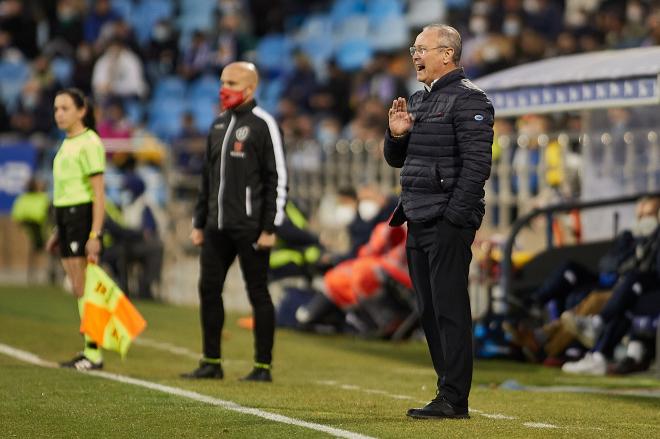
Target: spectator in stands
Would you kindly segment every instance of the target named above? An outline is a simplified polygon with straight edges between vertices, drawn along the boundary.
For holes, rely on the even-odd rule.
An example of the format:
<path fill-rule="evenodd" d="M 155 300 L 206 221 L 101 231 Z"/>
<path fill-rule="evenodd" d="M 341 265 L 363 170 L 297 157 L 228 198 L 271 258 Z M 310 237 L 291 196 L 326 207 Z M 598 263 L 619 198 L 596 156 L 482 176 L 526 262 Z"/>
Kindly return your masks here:
<path fill-rule="evenodd" d="M 145 97 L 147 92 L 147 86 L 143 74 L 143 69 L 141 60 L 131 50 L 127 48 L 122 40 L 114 39 L 109 45 L 101 57 L 97 60 L 93 70 L 92 81 L 92 85 L 95 97 L 101 101 L 109 97 L 114 96 L 124 99 L 139 98 Z"/>
<path fill-rule="evenodd" d="M 84 22 L 84 40 L 93 45 L 96 42 L 101 33 L 103 26 L 107 23 L 113 22 L 121 19 L 120 15 L 113 10 L 112 9 L 110 0 L 98 0 L 94 2 L 92 10 L 87 15 Z"/>
<path fill-rule="evenodd" d="M 52 117 L 53 113 L 52 101 L 40 86 L 37 80 L 33 79 L 27 81 L 23 87 L 17 106 L 10 118 L 10 124 L 13 130 L 25 135 L 30 135 L 36 133 L 48 134 L 53 130 L 54 126 Z"/>
<path fill-rule="evenodd" d="M 204 153 L 206 142 L 204 137 L 197 127 L 192 113 L 187 111 L 182 114 L 182 128 L 179 137 L 173 141 L 173 150 L 177 167 L 186 174 L 197 175 L 202 171 L 204 158 Z"/>
<path fill-rule="evenodd" d="M 203 31 L 198 30 L 193 33 L 190 43 L 183 51 L 179 68 L 179 74 L 187 80 L 192 81 L 208 71 L 211 66 L 212 58 L 211 46 L 207 40 L 206 35 Z"/>
<path fill-rule="evenodd" d="M 102 110 L 97 132 L 101 138 L 118 138 L 127 139 L 131 137 L 133 132 L 133 126 L 126 116 L 123 102 L 119 99 L 114 98 L 109 100 Z"/>
<path fill-rule="evenodd" d="M 660 45 L 660 6 L 654 6 L 651 13 L 647 16 L 647 23 L 648 33 L 646 37 L 641 44 L 643 46 L 647 46 Z"/>
<path fill-rule="evenodd" d="M 163 19 L 156 23 L 152 31 L 151 36 L 145 51 L 147 67 L 147 71 L 150 81 L 154 82 L 163 77 L 175 74 L 179 55 L 179 36 L 171 21 L 172 20 Z"/>
<path fill-rule="evenodd" d="M 33 17 L 32 11 L 27 8 L 23 1 L 15 0 L 3 0 L 0 4 L 0 30 L 6 31 L 11 37 L 12 45 L 21 51 L 24 56 L 29 59 L 33 58 L 38 54 L 37 39 L 37 25 L 36 21 Z"/>
<path fill-rule="evenodd" d="M 352 119 L 353 111 L 350 106 L 350 100 L 342 97 L 350 96 L 351 92 L 351 77 L 340 69 L 335 60 L 331 59 L 328 63 L 328 78 L 324 83 L 320 84 L 318 88 L 311 98 L 310 103 L 313 110 L 318 113 L 323 114 L 329 114 L 339 118 L 342 125 L 347 123 Z"/>
<path fill-rule="evenodd" d="M 49 47 L 53 46 L 58 47 L 60 51 L 66 50 L 70 56 L 83 40 L 83 11 L 81 2 L 74 0 L 58 0 L 56 7 L 56 14 L 51 18 L 49 36 Z"/>
<path fill-rule="evenodd" d="M 372 97 L 361 104 L 361 108 L 356 113 L 354 118 L 346 127 L 342 137 L 352 140 L 360 140 L 364 142 L 369 141 L 379 141 L 383 138 L 382 127 L 386 121 L 387 115 L 385 108 L 378 98 Z"/>
<path fill-rule="evenodd" d="M 393 68 L 395 57 L 382 54 L 377 54 L 364 71 L 359 72 L 356 78 L 354 89 L 351 98 L 355 107 L 361 106 L 371 98 L 377 99 L 383 107 L 392 101 L 395 97 L 408 94 L 408 92 L 405 81 L 401 76 L 394 74 Z"/>
<path fill-rule="evenodd" d="M 211 41 L 214 52 L 214 59 L 213 63 L 218 72 L 228 64 L 244 57 L 245 53 L 253 49 L 255 45 L 254 37 L 246 30 L 245 16 L 233 10 L 231 10 L 225 13 L 221 13 L 218 18 L 218 25 L 211 37 Z"/>
<path fill-rule="evenodd" d="M 75 67 L 73 72 L 72 81 L 74 86 L 84 92 L 88 96 L 92 94 L 92 79 L 95 61 L 93 49 L 90 43 L 83 41 L 77 46 L 75 54 Z"/>
<path fill-rule="evenodd" d="M 5 133 L 9 131 L 10 129 L 10 125 L 9 116 L 7 112 L 6 108 L 3 102 L 1 100 L 0 103 L 0 133 Z"/>
<path fill-rule="evenodd" d="M 314 69 L 308 57 L 303 52 L 299 51 L 293 55 L 294 65 L 293 69 L 286 77 L 283 90 L 283 95 L 292 100 L 295 105 L 306 113 L 310 110 L 310 98 L 318 86 Z"/>

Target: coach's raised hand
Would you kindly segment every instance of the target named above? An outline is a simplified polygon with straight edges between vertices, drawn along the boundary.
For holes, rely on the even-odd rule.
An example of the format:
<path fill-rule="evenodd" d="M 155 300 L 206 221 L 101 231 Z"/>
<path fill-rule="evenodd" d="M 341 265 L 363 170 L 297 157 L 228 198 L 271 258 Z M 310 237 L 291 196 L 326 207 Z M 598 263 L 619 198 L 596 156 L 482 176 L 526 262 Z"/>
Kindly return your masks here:
<path fill-rule="evenodd" d="M 390 132 L 393 137 L 401 137 L 407 134 L 411 129 L 413 125 L 413 117 L 407 110 L 407 104 L 406 99 L 401 97 L 394 100 L 392 106 L 389 110 L 388 114 L 389 120 L 389 128 Z"/>

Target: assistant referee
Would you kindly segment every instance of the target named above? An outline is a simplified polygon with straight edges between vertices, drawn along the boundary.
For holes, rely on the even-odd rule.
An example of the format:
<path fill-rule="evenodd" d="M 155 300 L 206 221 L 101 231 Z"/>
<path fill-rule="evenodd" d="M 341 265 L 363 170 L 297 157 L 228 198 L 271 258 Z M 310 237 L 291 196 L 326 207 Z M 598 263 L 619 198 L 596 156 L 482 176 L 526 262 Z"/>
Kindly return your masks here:
<path fill-rule="evenodd" d="M 93 111 L 82 92 L 74 87 L 57 92 L 54 102 L 54 116 L 58 128 L 64 131 L 66 135 L 55 157 L 53 164 L 54 203 L 57 226 L 47 244 L 47 249 L 51 252 L 59 251 L 64 269 L 72 284 L 74 294 L 78 301 L 79 312 L 82 319 L 86 264 L 89 262 L 98 264 L 104 213 L 104 189 L 105 149 L 99 137 L 94 130 L 95 126 Z M 60 366 L 84 370 L 101 369 L 103 365 L 101 352 L 96 344 L 85 335 L 84 350 L 69 361 L 61 363 Z"/>

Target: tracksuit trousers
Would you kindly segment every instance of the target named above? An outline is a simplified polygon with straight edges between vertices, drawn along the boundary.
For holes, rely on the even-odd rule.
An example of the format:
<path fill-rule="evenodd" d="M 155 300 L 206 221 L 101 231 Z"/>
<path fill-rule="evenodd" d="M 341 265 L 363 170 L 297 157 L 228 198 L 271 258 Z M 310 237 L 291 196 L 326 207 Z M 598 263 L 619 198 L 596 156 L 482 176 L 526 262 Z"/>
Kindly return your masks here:
<path fill-rule="evenodd" d="M 422 326 L 425 333 L 435 371 L 438 377 L 438 391 L 457 407 L 467 407 L 472 378 L 473 360 L 472 335 L 472 323 L 468 287 L 468 273 L 472 256 L 471 247 L 476 230 L 459 228 L 442 219 L 422 223 L 408 222 L 407 250 L 409 270 L 417 298 Z"/>
<path fill-rule="evenodd" d="M 224 312 L 222 292 L 227 273 L 237 255 L 250 302 L 253 309 L 255 348 L 255 362 L 265 364 L 271 364 L 275 322 L 274 307 L 268 289 L 267 278 L 270 250 L 255 250 L 254 246 L 260 233 L 258 230 L 221 230 L 205 229 L 200 260 L 201 270 L 199 286 L 201 320 L 203 335 L 203 345 L 204 357 L 210 359 L 221 359 L 221 333 L 224 322 Z"/>

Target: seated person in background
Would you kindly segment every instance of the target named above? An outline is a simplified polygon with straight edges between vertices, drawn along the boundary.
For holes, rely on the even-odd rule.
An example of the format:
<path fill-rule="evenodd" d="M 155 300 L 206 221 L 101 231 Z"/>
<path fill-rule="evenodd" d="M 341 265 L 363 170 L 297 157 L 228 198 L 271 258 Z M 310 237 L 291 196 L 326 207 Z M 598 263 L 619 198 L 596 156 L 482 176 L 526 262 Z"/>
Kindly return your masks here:
<path fill-rule="evenodd" d="M 629 330 L 633 316 L 647 316 L 655 320 L 660 314 L 660 229 L 656 220 L 656 229 L 642 247 L 636 248 L 636 264 L 625 274 L 617 285 L 612 296 L 599 313 L 587 316 L 579 316 L 569 312 L 562 314 L 562 320 L 586 347 L 593 348 L 581 360 L 565 364 L 562 370 L 569 373 L 605 374 L 607 366 L 607 359 L 612 358 L 616 346 Z M 614 368 L 615 372 L 622 373 L 643 369 L 648 366 L 641 343 L 631 343 L 624 363 Z"/>
<path fill-rule="evenodd" d="M 648 244 L 657 224 L 657 217 L 660 206 L 660 198 L 642 198 L 637 205 L 637 221 L 631 230 L 626 230 L 619 235 L 610 249 L 599 261 L 599 273 L 594 273 L 581 265 L 569 260 L 547 280 L 531 297 L 532 302 L 543 305 L 554 299 L 557 303 L 560 313 L 574 306 L 587 296 L 589 292 L 595 289 L 607 289 L 612 288 L 620 276 L 633 268 L 637 263 L 639 251 Z"/>
<path fill-rule="evenodd" d="M 35 178 L 31 178 L 27 184 L 26 191 L 17 197 L 14 202 L 12 207 L 11 214 L 12 220 L 22 225 L 29 237 L 32 245 L 33 251 L 39 251 L 43 250 L 45 244 L 46 232 L 50 202 L 48 195 L 45 191 L 43 182 Z"/>
<path fill-rule="evenodd" d="M 392 228 L 384 222 L 377 225 L 372 233 L 369 241 L 359 249 L 357 257 L 343 262 L 325 273 L 321 289 L 323 294 L 318 296 L 296 315 L 301 323 L 317 320 L 322 313 L 332 308 L 320 305 L 330 303 L 347 314 L 346 322 L 362 333 L 376 332 L 382 335 L 391 335 L 404 317 L 404 310 L 391 309 L 386 299 L 387 280 L 392 280 L 408 289 L 413 287 L 408 273 L 405 243 L 407 231 L 405 227 Z"/>
<path fill-rule="evenodd" d="M 379 188 L 373 185 L 363 185 L 357 192 L 351 187 L 340 188 L 337 194 L 338 202 L 336 213 L 341 223 L 347 224 L 350 244 L 350 249 L 345 253 L 333 255 L 325 255 L 321 262 L 330 266 L 335 266 L 343 261 L 356 257 L 360 248 L 368 242 L 371 234 L 377 224 L 387 220 L 396 207 L 397 199 L 393 196 L 385 196 Z"/>
<path fill-rule="evenodd" d="M 165 221 L 159 208 L 149 201 L 145 193 L 145 184 L 137 174 L 130 174 L 125 177 L 122 194 L 122 206 L 121 215 L 113 220 L 111 216 L 106 223 L 106 228 L 113 239 L 113 246 L 106 251 L 103 260 L 116 268 L 120 286 L 128 295 L 130 269 L 133 264 L 139 265 L 140 269 L 139 273 L 137 297 L 145 299 L 154 299 L 152 288 L 155 283 L 160 283 L 164 251 L 164 246 L 159 234 L 165 230 Z"/>
<path fill-rule="evenodd" d="M 294 276 L 303 276 L 310 284 L 315 273 L 315 267 L 321 255 L 323 248 L 317 236 L 308 230 L 306 218 L 290 199 L 285 206 L 285 217 L 282 224 L 276 230 L 277 239 L 275 245 L 270 254 L 269 267 L 269 280 L 273 281 Z"/>

